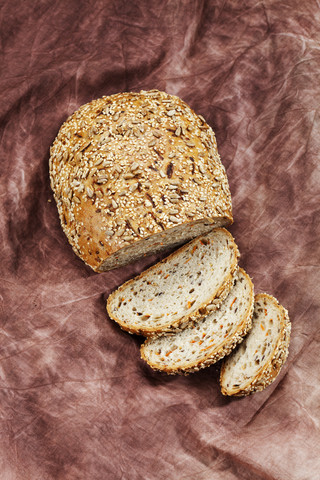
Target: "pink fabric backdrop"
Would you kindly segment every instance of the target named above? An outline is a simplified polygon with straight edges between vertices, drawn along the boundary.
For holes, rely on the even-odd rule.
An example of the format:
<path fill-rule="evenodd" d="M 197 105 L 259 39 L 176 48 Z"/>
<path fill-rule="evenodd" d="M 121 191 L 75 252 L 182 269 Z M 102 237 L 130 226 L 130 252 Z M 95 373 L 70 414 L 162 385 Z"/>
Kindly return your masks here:
<path fill-rule="evenodd" d="M 317 1 L 272 0 L 239 2 L 235 0 L 110 1 L 0 1 L 1 74 L 0 79 L 1 214 L 0 415 L 0 480 L 106 479 L 261 480 L 314 480 L 320 478 L 319 288 L 320 114 L 320 7 Z M 49 148 L 63 120 L 82 104 L 101 96 L 123 91 L 157 88 L 179 96 L 207 119 L 216 133 L 220 154 L 227 171 L 232 194 L 235 223 L 231 228 L 241 251 L 241 264 L 254 280 L 256 292 L 265 291 L 276 296 L 288 310 L 293 324 L 289 359 L 276 382 L 264 392 L 244 399 L 223 398 L 218 387 L 219 364 L 187 377 L 169 377 L 151 371 L 138 357 L 141 339 L 124 333 L 106 317 L 105 300 L 112 289 L 157 259 L 151 257 L 138 264 L 103 274 L 95 274 L 75 256 L 61 230 L 48 179 Z"/>

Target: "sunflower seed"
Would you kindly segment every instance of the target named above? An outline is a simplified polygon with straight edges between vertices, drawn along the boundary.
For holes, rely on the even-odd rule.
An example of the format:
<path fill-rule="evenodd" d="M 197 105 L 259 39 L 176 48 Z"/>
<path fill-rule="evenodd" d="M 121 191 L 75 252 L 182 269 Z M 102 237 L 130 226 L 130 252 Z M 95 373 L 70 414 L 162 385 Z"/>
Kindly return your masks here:
<path fill-rule="evenodd" d="M 90 139 L 89 141 L 85 142 L 80 148 L 80 151 L 82 151 L 88 147 L 91 143 Z"/>
<path fill-rule="evenodd" d="M 73 196 L 73 201 L 78 204 L 82 202 L 80 200 L 77 196 Z"/>
<path fill-rule="evenodd" d="M 177 188 L 177 186 L 175 185 L 171 185 L 169 184 L 167 188 L 170 190 L 176 190 Z"/>
<path fill-rule="evenodd" d="M 126 180 L 134 178 L 134 175 L 131 173 L 125 173 L 123 176 L 124 179 Z"/>
<path fill-rule="evenodd" d="M 171 198 L 175 198 L 175 199 L 179 198 L 179 195 L 176 193 L 172 191 L 169 193 L 169 197 Z"/>
<path fill-rule="evenodd" d="M 94 194 L 94 190 L 92 188 L 88 187 L 86 188 L 86 192 L 89 198 L 92 198 Z"/>
<path fill-rule="evenodd" d="M 180 200 L 177 198 L 169 198 L 170 203 L 175 204 L 179 203 Z"/>
<path fill-rule="evenodd" d="M 133 236 L 131 235 L 127 235 L 122 237 L 124 241 L 129 241 L 133 239 Z"/>
<path fill-rule="evenodd" d="M 193 181 L 199 185 L 203 184 L 202 183 L 198 178 L 194 177 L 193 180 Z"/>
<path fill-rule="evenodd" d="M 176 136 L 180 136 L 182 132 L 182 130 L 180 126 L 176 129 L 175 134 Z"/>
<path fill-rule="evenodd" d="M 168 116 L 172 116 L 176 114 L 176 110 L 175 109 L 171 109 L 173 110 L 170 110 L 166 112 Z"/>
<path fill-rule="evenodd" d="M 132 193 L 137 189 L 139 184 L 138 183 L 138 182 L 133 184 L 131 186 L 130 184 L 129 191 Z"/>
<path fill-rule="evenodd" d="M 175 152 L 170 152 L 168 156 L 168 158 L 172 158 L 176 155 Z"/>
<path fill-rule="evenodd" d="M 204 202 L 208 199 L 206 197 L 202 196 L 203 197 L 199 197 L 199 200 Z"/>
<path fill-rule="evenodd" d="M 187 194 L 190 192 L 188 190 L 184 189 L 181 188 L 180 191 L 182 194 Z"/>
<path fill-rule="evenodd" d="M 131 165 L 130 169 L 132 172 L 138 168 L 139 166 L 140 165 L 136 162 L 135 162 Z"/>
<path fill-rule="evenodd" d="M 113 120 L 116 121 L 120 118 L 120 112 L 116 112 L 113 116 Z"/>
<path fill-rule="evenodd" d="M 117 230 L 115 234 L 115 235 L 119 237 L 122 236 L 125 231 L 125 228 L 121 228 Z"/>
<path fill-rule="evenodd" d="M 156 138 L 160 138 L 161 137 L 161 133 L 157 131 L 154 131 L 152 132 L 153 134 Z"/>
<path fill-rule="evenodd" d="M 173 209 L 169 211 L 170 216 L 171 215 L 175 215 L 179 213 L 179 210 L 177 209 Z"/>
<path fill-rule="evenodd" d="M 106 230 L 105 235 L 105 236 L 110 237 L 114 235 L 114 231 L 112 230 Z"/>
<path fill-rule="evenodd" d="M 156 140 L 154 139 L 152 140 L 148 143 L 148 147 L 152 147 L 155 146 L 156 142 Z"/>
<path fill-rule="evenodd" d="M 117 202 L 113 199 L 111 201 L 112 207 L 116 209 L 118 206 Z"/>
<path fill-rule="evenodd" d="M 190 147 L 195 147 L 195 143 L 191 141 L 185 141 L 186 145 Z"/>
<path fill-rule="evenodd" d="M 205 123 L 206 122 L 204 118 L 200 113 L 198 116 L 202 121 L 203 122 Z"/>
<path fill-rule="evenodd" d="M 169 221 L 171 221 L 173 223 L 178 223 L 181 221 L 175 216 L 170 215 L 169 217 Z"/>
<path fill-rule="evenodd" d="M 216 209 L 220 215 L 224 215 L 224 213 L 222 209 L 221 209 L 217 204 Z"/>
<path fill-rule="evenodd" d="M 100 178 L 99 176 L 96 182 L 98 184 L 103 184 L 107 182 L 108 180 L 109 179 L 105 176 L 101 176 Z"/>
<path fill-rule="evenodd" d="M 96 166 L 100 165 L 103 161 L 103 158 L 98 158 L 94 163 L 95 167 Z"/>
<path fill-rule="evenodd" d="M 162 172 L 160 169 L 159 173 L 162 178 L 165 178 L 167 176 L 163 173 L 165 172 Z"/>

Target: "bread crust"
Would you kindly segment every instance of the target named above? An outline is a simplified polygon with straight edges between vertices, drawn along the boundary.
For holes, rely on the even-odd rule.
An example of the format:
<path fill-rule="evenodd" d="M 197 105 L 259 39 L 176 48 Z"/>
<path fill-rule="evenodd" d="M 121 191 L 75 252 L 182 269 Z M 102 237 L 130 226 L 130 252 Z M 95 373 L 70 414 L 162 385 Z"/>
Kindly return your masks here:
<path fill-rule="evenodd" d="M 109 317 L 117 323 L 123 330 L 133 334 L 142 335 L 146 337 L 155 337 L 166 334 L 173 334 L 185 329 L 189 325 L 196 322 L 201 318 L 205 316 L 209 313 L 208 307 L 210 306 L 210 312 L 213 309 L 218 309 L 221 304 L 227 296 L 233 285 L 238 268 L 238 259 L 240 255 L 238 248 L 231 234 L 225 228 L 215 229 L 226 232 L 230 241 L 230 246 L 235 250 L 235 257 L 233 262 L 230 267 L 230 273 L 227 277 L 223 285 L 213 294 L 208 302 L 201 304 L 197 311 L 191 313 L 178 319 L 172 323 L 168 322 L 167 327 L 155 328 L 135 328 L 126 324 L 114 314 L 111 309 L 111 305 L 115 297 L 125 288 L 129 286 L 138 279 L 144 278 L 151 272 L 162 264 L 173 258 L 178 257 L 180 253 L 199 241 L 203 237 L 198 237 L 180 248 L 156 264 L 150 267 L 139 275 L 123 284 L 116 290 L 110 294 L 107 300 L 107 310 Z"/>
<path fill-rule="evenodd" d="M 62 227 L 75 253 L 97 272 L 119 267 L 144 255 L 149 254 L 184 243 L 216 226 L 226 226 L 232 222 L 231 197 L 226 174 L 218 153 L 214 133 L 201 116 L 197 115 L 187 104 L 177 97 L 156 90 L 148 91 L 121 93 L 100 98 L 80 107 L 62 126 L 50 150 L 50 177 Z M 198 221 L 203 222 L 203 229 L 199 231 Z"/>
<path fill-rule="evenodd" d="M 252 281 L 247 273 L 243 269 L 238 268 L 247 279 L 250 286 L 249 294 L 251 298 L 246 312 L 232 337 L 229 337 L 212 352 L 208 352 L 204 354 L 202 359 L 195 363 L 182 366 L 174 366 L 170 367 L 164 366 L 164 368 L 159 369 L 157 365 L 151 362 L 145 355 L 145 348 L 152 339 L 148 339 L 142 344 L 140 349 L 141 357 L 153 370 L 166 373 L 170 375 L 180 374 L 181 375 L 187 375 L 198 371 L 215 363 L 227 355 L 242 341 L 244 336 L 250 331 L 252 324 L 252 318 L 254 302 L 254 287 Z M 208 312 L 202 316 L 201 319 L 207 316 Z"/>
<path fill-rule="evenodd" d="M 280 371 L 288 356 L 290 339 L 291 327 L 288 312 L 278 301 L 275 297 L 265 293 L 260 293 L 255 296 L 255 302 L 267 298 L 275 303 L 281 313 L 281 318 L 280 323 L 281 329 L 278 340 L 270 357 L 251 380 L 249 379 L 245 385 L 235 389 L 227 389 L 221 385 L 225 370 L 225 361 L 222 365 L 220 375 L 221 393 L 226 396 L 239 396 L 237 397 L 247 396 L 255 392 L 262 391 L 276 379 L 280 372 Z"/>

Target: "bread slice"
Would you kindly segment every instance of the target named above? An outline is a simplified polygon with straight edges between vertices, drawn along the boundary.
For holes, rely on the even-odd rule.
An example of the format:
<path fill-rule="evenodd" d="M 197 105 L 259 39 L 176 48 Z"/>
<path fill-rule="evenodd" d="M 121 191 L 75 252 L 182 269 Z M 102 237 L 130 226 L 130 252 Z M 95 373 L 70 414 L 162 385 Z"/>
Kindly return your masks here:
<path fill-rule="evenodd" d="M 238 249 L 231 234 L 223 228 L 214 230 L 206 235 L 197 238 L 173 253 L 135 278 L 125 283 L 109 296 L 107 303 L 107 309 L 110 317 L 120 325 L 126 331 L 147 336 L 156 336 L 169 332 L 177 331 L 185 328 L 190 321 L 194 321 L 210 310 L 216 309 L 222 302 L 232 287 L 236 271 L 239 254 Z"/>
<path fill-rule="evenodd" d="M 287 357 L 290 338 L 291 326 L 289 319 L 287 310 L 279 304 L 275 298 L 266 294 L 258 294 L 255 298 L 255 304 L 253 318 L 253 326 L 251 331 L 241 344 L 230 356 L 226 358 L 222 366 L 220 378 L 221 390 L 224 395 L 245 396 L 257 391 L 261 391 L 273 382 L 279 373 L 281 368 Z"/>
<path fill-rule="evenodd" d="M 249 277 L 243 270 L 239 269 L 232 289 L 218 310 L 209 314 L 195 324 L 176 334 L 164 336 L 154 339 L 147 339 L 141 348 L 141 356 L 153 369 L 165 372 L 169 374 L 185 374 L 197 371 L 217 361 L 229 353 L 241 340 L 251 327 L 254 300 L 253 285 Z"/>

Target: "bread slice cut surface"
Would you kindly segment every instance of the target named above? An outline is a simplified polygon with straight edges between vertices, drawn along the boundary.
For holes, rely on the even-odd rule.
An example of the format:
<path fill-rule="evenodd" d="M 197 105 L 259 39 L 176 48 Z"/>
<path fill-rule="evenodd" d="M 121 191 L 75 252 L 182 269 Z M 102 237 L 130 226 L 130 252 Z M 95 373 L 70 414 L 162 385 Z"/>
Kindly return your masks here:
<path fill-rule="evenodd" d="M 239 252 L 231 234 L 223 228 L 218 228 L 204 236 L 198 237 L 143 273 L 139 276 L 125 283 L 108 297 L 107 308 L 110 317 L 114 320 L 126 331 L 147 336 L 156 336 L 185 328 L 190 321 L 194 321 L 208 311 L 216 309 L 227 295 L 232 286 L 237 268 Z"/>
<path fill-rule="evenodd" d="M 153 369 L 165 372 L 169 374 L 193 372 L 210 365 L 226 355 L 239 343 L 251 327 L 254 296 L 252 283 L 249 277 L 243 270 L 239 268 L 233 287 L 219 309 L 209 314 L 193 325 L 178 333 L 164 336 L 154 339 L 147 339 L 141 348 L 141 356 Z"/>
<path fill-rule="evenodd" d="M 230 356 L 225 359 L 221 369 L 220 382 L 223 395 L 245 396 L 256 391 L 261 391 L 275 380 L 288 354 L 291 326 L 288 316 L 288 312 L 280 305 L 274 297 L 266 294 L 258 294 L 255 298 L 255 304 L 253 318 L 253 326 L 251 331 L 242 343 Z"/>

